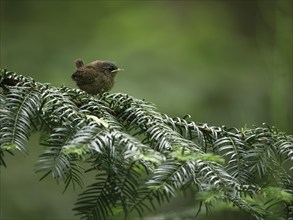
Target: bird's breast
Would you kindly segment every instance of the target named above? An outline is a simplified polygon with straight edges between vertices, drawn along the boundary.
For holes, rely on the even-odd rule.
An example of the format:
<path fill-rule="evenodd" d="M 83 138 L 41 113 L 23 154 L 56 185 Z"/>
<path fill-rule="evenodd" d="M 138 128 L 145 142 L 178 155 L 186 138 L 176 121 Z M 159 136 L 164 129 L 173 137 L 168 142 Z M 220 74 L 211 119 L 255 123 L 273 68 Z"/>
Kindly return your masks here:
<path fill-rule="evenodd" d="M 105 92 L 107 92 L 112 89 L 112 88 L 114 85 L 114 79 L 112 78 L 101 77 L 97 77 L 93 82 L 85 84 L 86 83 L 81 83 L 77 81 L 77 84 L 80 89 L 86 91 L 87 93 L 95 95 L 98 94 Z"/>

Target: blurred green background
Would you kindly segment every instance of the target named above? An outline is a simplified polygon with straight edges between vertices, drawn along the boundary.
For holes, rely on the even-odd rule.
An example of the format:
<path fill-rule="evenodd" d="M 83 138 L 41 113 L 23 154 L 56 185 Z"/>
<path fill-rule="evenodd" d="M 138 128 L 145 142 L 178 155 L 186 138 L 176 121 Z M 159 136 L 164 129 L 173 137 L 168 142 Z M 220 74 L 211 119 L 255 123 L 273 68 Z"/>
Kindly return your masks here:
<path fill-rule="evenodd" d="M 192 115 L 192 120 L 218 126 L 237 127 L 260 125 L 264 122 L 276 126 L 281 130 L 293 134 L 292 121 L 292 58 L 292 0 L 268 1 L 261 0 L 243 1 L 68 1 L 5 1 L 1 0 L 1 67 L 33 78 L 37 81 L 45 82 L 57 86 L 76 87 L 70 78 L 75 69 L 73 61 L 77 58 L 82 58 L 86 63 L 98 59 L 112 60 L 125 71 L 117 76 L 115 88 L 110 92 L 121 92 L 154 103 L 160 111 L 174 117 L 188 114 Z M 28 219 L 46 219 L 65 220 L 78 219 L 70 213 L 78 191 L 69 191 L 62 195 L 63 186 L 58 186 L 49 179 L 39 182 L 40 175 L 33 174 L 34 164 L 42 150 L 33 138 L 31 142 L 31 154 L 26 157 L 20 155 L 5 157 L 9 167 L 1 170 L 1 189 L 0 218 L 5 220 Z M 179 205 L 176 201 L 169 206 L 170 211 Z"/>

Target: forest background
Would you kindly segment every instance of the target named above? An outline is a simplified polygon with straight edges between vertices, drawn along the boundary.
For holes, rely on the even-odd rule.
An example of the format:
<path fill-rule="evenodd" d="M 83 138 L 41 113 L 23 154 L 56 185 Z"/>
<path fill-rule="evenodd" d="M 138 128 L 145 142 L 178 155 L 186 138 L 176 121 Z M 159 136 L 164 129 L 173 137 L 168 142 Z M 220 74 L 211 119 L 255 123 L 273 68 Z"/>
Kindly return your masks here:
<path fill-rule="evenodd" d="M 292 1 L 161 1 L 2 1 L 1 5 L 0 66 L 24 75 L 33 77 L 37 81 L 49 83 L 56 86 L 76 87 L 70 78 L 75 69 L 73 61 L 77 58 L 82 58 L 86 63 L 98 59 L 111 60 L 126 71 L 118 75 L 115 87 L 111 92 L 121 92 L 154 103 L 161 112 L 173 117 L 190 114 L 193 121 L 219 126 L 235 127 L 239 128 L 257 126 L 264 122 L 290 134 L 293 134 L 292 115 L 293 104 L 292 49 Z M 1 213 L 3 219 L 23 219 L 24 214 L 29 219 L 37 219 L 41 216 L 48 219 L 76 219 L 71 210 L 74 202 L 79 191 L 69 191 L 62 195 L 63 187 L 55 184 L 53 180 L 38 181 L 40 176 L 34 173 L 35 162 L 42 149 L 37 143 L 39 138 L 35 135 L 31 140 L 31 152 L 29 156 L 18 154 L 14 157 L 8 155 L 6 159 L 8 168 L 1 168 L 1 185 L 0 194 Z M 178 204 L 174 201 L 168 209 L 173 210 Z"/>

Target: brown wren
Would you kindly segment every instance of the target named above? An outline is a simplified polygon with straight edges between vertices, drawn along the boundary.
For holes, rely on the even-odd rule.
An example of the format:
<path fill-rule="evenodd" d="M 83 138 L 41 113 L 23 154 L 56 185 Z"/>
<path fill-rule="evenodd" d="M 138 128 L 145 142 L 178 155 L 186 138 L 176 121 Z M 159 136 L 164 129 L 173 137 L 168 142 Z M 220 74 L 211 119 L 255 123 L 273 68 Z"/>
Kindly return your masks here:
<path fill-rule="evenodd" d="M 72 74 L 71 78 L 75 81 L 78 87 L 82 90 L 92 95 L 100 94 L 111 90 L 115 82 L 115 77 L 118 72 L 124 70 L 119 68 L 114 64 L 112 62 L 108 61 L 97 60 L 85 65 L 81 59 L 76 59 L 75 63 L 77 70 Z"/>

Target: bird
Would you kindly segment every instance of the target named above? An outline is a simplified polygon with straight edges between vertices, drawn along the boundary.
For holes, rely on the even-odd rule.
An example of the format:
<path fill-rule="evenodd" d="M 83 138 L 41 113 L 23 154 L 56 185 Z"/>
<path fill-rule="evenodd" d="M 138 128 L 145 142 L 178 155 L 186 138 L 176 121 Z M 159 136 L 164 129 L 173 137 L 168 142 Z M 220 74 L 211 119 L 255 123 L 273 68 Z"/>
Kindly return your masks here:
<path fill-rule="evenodd" d="M 114 63 L 110 61 L 100 60 L 96 60 L 90 63 L 85 65 L 83 61 L 80 58 L 75 60 L 76 69 L 74 73 L 73 73 L 71 77 L 73 81 L 75 81 L 77 86 L 82 90 L 92 95 L 102 94 L 102 93 L 110 91 L 113 87 L 115 82 L 115 77 L 118 72 L 123 71 L 123 69 L 118 68 Z"/>

